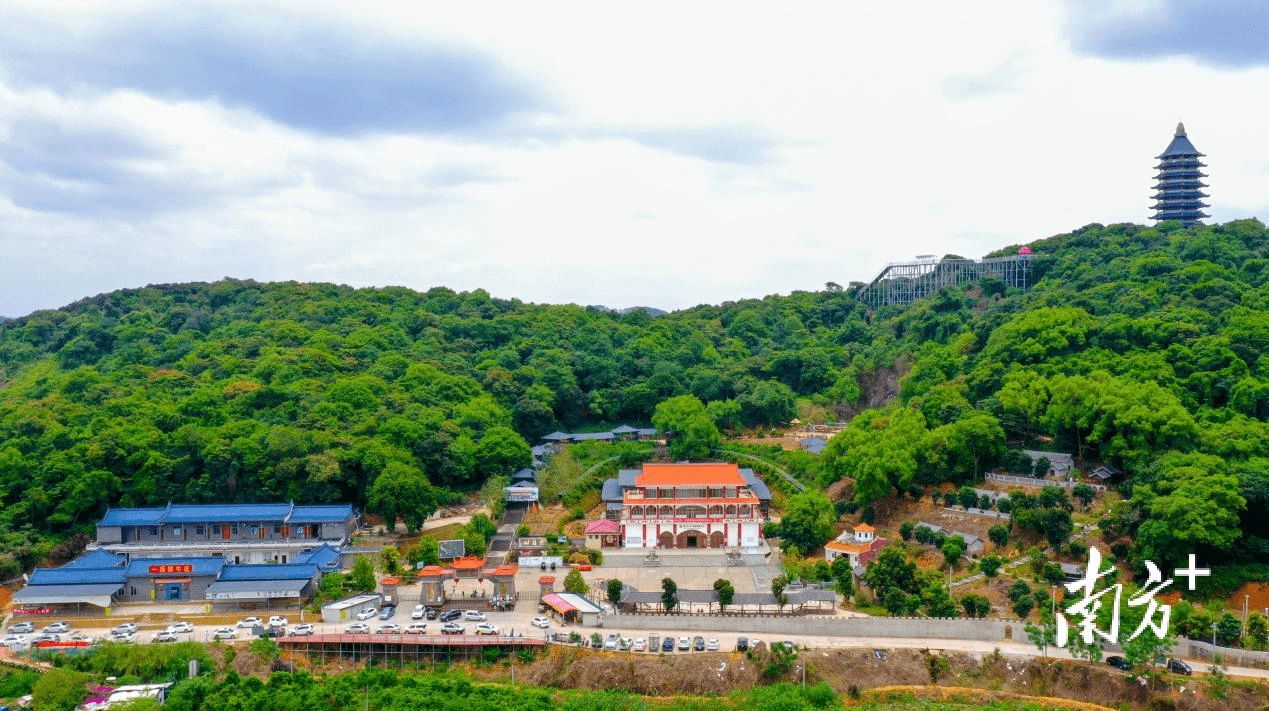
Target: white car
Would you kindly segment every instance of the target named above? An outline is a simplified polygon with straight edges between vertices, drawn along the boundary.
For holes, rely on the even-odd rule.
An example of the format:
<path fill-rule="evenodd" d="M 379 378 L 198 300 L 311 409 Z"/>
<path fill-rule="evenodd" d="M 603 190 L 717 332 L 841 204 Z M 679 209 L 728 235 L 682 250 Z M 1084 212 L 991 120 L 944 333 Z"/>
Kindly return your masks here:
<path fill-rule="evenodd" d="M 465 610 L 463 617 L 464 621 L 483 622 L 488 620 L 487 616 L 485 613 L 475 610 Z"/>
<path fill-rule="evenodd" d="M 452 635 L 459 634 L 463 634 L 465 630 L 464 626 L 460 624 L 452 622 L 447 622 L 441 625 L 441 630 L 442 634 Z"/>
<path fill-rule="evenodd" d="M 178 635 L 174 632 L 163 630 L 155 633 L 150 640 L 153 642 L 174 642 L 178 640 Z"/>
<path fill-rule="evenodd" d="M 194 632 L 194 626 L 192 623 L 183 621 L 172 624 L 166 630 L 177 634 L 190 633 Z"/>
<path fill-rule="evenodd" d="M 411 614 L 411 618 L 417 620 L 423 619 L 426 613 L 426 608 L 424 604 L 419 604 L 414 607 Z"/>
<path fill-rule="evenodd" d="M 499 630 L 495 625 L 488 623 L 482 623 L 475 626 L 475 631 L 477 635 L 499 635 Z"/>
<path fill-rule="evenodd" d="M 139 627 L 134 623 L 123 623 L 116 626 L 110 630 L 110 635 L 121 634 L 127 634 L 136 633 Z"/>
<path fill-rule="evenodd" d="M 289 624 L 287 619 L 281 616 L 274 615 L 269 618 L 268 622 L 268 626 L 280 626 L 284 627 Z"/>
<path fill-rule="evenodd" d="M 706 650 L 715 652 L 719 650 L 719 642 L 717 638 L 711 638 L 707 640 L 706 646 Z"/>
<path fill-rule="evenodd" d="M 374 617 L 378 614 L 378 610 L 374 606 L 364 608 L 356 614 L 356 618 L 358 621 L 362 621 L 370 619 Z"/>
<path fill-rule="evenodd" d="M 135 640 L 136 634 L 134 633 L 117 633 L 112 635 L 108 638 L 110 642 L 122 643 L 131 643 Z"/>
<path fill-rule="evenodd" d="M 680 636 L 678 639 L 678 650 L 683 651 L 689 650 L 691 646 L 691 639 L 686 636 Z"/>
<path fill-rule="evenodd" d="M 400 625 L 396 623 L 388 623 L 381 625 L 376 629 L 375 634 L 400 634 L 401 630 Z"/>
<path fill-rule="evenodd" d="M 71 627 L 69 623 L 58 621 L 50 624 L 43 628 L 43 632 L 47 634 L 59 634 L 67 632 Z"/>
<path fill-rule="evenodd" d="M 14 645 L 24 645 L 26 642 L 26 636 L 10 635 L 0 640 L 0 645 L 7 647 L 10 647 Z"/>
<path fill-rule="evenodd" d="M 550 621 L 547 617 L 539 617 L 532 618 L 531 623 L 533 626 L 545 629 L 550 627 Z"/>
<path fill-rule="evenodd" d="M 238 632 L 236 629 L 228 627 L 224 627 L 215 630 L 212 634 L 212 640 L 235 639 L 238 637 Z"/>
<path fill-rule="evenodd" d="M 647 647 L 647 640 L 643 637 L 635 639 L 633 649 L 639 652 L 645 651 Z"/>
<path fill-rule="evenodd" d="M 260 617 L 252 616 L 242 620 L 237 623 L 237 628 L 251 628 L 257 626 L 263 626 L 263 621 Z"/>
<path fill-rule="evenodd" d="M 315 629 L 313 625 L 309 623 L 302 623 L 293 628 L 290 632 L 290 636 L 310 636 L 315 633 Z"/>
<path fill-rule="evenodd" d="M 346 628 L 346 633 L 351 634 L 365 634 L 369 633 L 369 625 L 364 622 L 358 622 L 351 625 Z"/>
<path fill-rule="evenodd" d="M 426 634 L 428 627 L 428 623 L 424 622 L 417 622 L 409 625 L 404 631 L 407 634 Z"/>
<path fill-rule="evenodd" d="M 27 622 L 20 622 L 13 625 L 8 629 L 11 634 L 27 634 L 34 633 L 36 628 L 33 622 L 25 621 Z"/>

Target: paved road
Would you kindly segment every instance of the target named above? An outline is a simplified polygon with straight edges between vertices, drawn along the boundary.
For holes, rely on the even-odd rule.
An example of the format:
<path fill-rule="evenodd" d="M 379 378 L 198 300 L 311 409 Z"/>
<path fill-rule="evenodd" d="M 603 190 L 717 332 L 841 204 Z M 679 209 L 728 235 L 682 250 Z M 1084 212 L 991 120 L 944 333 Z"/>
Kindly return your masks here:
<path fill-rule="evenodd" d="M 819 635 L 797 637 L 768 634 L 757 635 L 739 630 L 727 633 L 689 632 L 668 628 L 658 632 L 661 637 L 698 636 L 717 639 L 721 651 L 734 651 L 738 637 L 745 636 L 753 643 L 760 639 L 768 643 L 788 640 L 808 650 L 802 653 L 814 655 L 817 651 L 840 648 L 890 649 L 907 648 L 952 651 L 984 656 L 998 650 L 1009 657 L 1026 660 L 1042 656 L 1040 651 L 1031 643 L 1007 641 L 989 642 L 952 639 L 891 638 Z M 605 636 L 613 634 L 633 640 L 648 637 L 647 629 L 623 628 L 621 615 L 606 615 L 604 628 L 588 628 L 570 625 L 562 627 L 553 622 L 545 631 L 530 624 L 530 619 L 539 615 L 534 604 L 522 602 L 517 610 L 505 612 L 486 611 L 488 622 L 498 626 L 501 633 L 527 637 L 547 637 L 552 631 L 578 632 L 587 638 L 597 632 Z M 108 636 L 109 629 L 102 620 L 96 620 L 82 628 L 72 619 L 73 630 L 61 637 L 66 639 L 75 632 L 82 632 L 99 639 Z M 1225 673 L 1235 676 L 1269 680 L 1269 670 L 1229 666 Z M 181 640 L 210 641 L 215 625 L 196 625 L 194 633 L 181 635 Z M 314 622 L 316 634 L 345 634 L 350 623 L 333 624 Z M 410 624 L 413 601 L 407 601 L 390 621 L 405 627 Z M 138 643 L 149 643 L 154 633 L 162 629 L 164 625 L 152 625 L 141 629 L 134 641 Z M 1065 649 L 1049 648 L 1046 656 L 1064 659 L 1072 659 Z M 439 635 L 440 622 L 428 621 L 427 636 Z M 283 613 L 293 627 L 300 622 L 300 613 Z M 1188 660 L 1197 671 L 1206 670 L 1209 665 L 1201 660 Z M 240 629 L 239 644 L 254 638 L 247 629 Z M 375 618 L 367 621 L 372 631 L 384 623 Z M 469 634 L 473 632 L 474 622 L 465 622 Z M 305 621 L 313 622 L 314 614 L 304 614 Z M 41 620 L 38 624 L 48 624 L 54 620 Z"/>

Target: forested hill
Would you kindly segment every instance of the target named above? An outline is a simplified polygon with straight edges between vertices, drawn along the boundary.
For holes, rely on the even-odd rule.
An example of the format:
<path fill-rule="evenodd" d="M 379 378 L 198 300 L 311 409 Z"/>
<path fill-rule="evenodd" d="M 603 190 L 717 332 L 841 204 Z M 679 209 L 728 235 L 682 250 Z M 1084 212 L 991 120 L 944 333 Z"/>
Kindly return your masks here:
<path fill-rule="evenodd" d="M 1214 227 L 1097 225 L 1032 243 L 1037 286 L 1024 294 L 992 281 L 956 287 L 915 305 L 869 313 L 853 295 L 857 286 L 700 307 L 658 316 L 496 299 L 486 293 L 240 281 L 155 286 L 116 292 L 0 323 L 0 548 L 29 557 L 44 542 L 90 526 L 108 505 L 161 505 L 170 501 L 364 501 L 379 477 L 426 477 L 437 487 L 466 490 L 527 461 L 527 441 L 553 430 L 647 423 L 657 403 L 676 395 L 695 394 L 722 429 L 774 425 L 802 417 L 845 417 L 888 400 L 886 384 L 901 374 L 899 400 L 883 412 L 868 412 L 833 445 L 820 476 L 855 476 L 861 500 L 894 494 L 911 483 L 966 479 L 1000 459 L 1005 441 L 1048 435 L 1086 461 L 1108 461 L 1140 484 L 1120 524 L 1152 547 L 1206 545 L 1222 555 L 1265 555 L 1268 522 L 1246 515 L 1269 504 L 1268 458 L 1269 346 L 1269 253 L 1263 224 L 1249 219 Z"/>

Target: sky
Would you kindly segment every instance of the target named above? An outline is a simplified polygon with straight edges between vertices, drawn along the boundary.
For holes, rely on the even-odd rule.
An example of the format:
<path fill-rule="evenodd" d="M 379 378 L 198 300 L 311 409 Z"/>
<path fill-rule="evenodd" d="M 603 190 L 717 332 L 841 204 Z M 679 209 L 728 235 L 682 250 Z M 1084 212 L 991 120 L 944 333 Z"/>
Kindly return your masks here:
<path fill-rule="evenodd" d="M 531 302 L 675 309 L 872 279 L 886 264 L 925 254 L 974 256 L 1097 223 L 1149 223 L 1154 165 L 1181 120 L 1208 165 L 1211 223 L 1269 214 L 1269 3 L 1245 0 L 1006 0 L 858 2 L 378 2 L 197 2 L 0 0 L 0 315 L 16 317 L 124 287 L 230 278 L 473 290 Z"/>

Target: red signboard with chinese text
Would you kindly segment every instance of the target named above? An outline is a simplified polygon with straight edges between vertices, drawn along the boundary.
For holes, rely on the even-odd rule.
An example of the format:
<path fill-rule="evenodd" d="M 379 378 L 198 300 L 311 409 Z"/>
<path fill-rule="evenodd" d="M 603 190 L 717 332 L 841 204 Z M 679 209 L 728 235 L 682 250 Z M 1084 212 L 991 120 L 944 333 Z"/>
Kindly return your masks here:
<path fill-rule="evenodd" d="M 192 564 L 160 564 L 158 565 L 150 565 L 148 569 L 150 574 L 163 574 L 190 573 L 194 572 Z"/>

